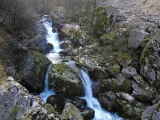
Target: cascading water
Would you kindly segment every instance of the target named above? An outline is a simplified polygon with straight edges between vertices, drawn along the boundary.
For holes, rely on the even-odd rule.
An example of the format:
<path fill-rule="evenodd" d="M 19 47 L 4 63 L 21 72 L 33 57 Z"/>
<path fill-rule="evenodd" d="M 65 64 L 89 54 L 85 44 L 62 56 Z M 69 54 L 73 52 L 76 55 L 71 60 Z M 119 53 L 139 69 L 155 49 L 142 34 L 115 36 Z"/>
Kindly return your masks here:
<path fill-rule="evenodd" d="M 92 90 L 91 86 L 93 82 L 91 80 L 88 75 L 86 71 L 82 70 L 80 70 L 81 74 L 80 76 L 82 80 L 84 89 L 85 95 L 84 97 L 80 97 L 86 100 L 87 102 L 87 106 L 93 109 L 94 109 L 95 113 L 95 118 L 94 116 L 93 120 L 123 120 L 123 119 L 119 117 L 115 114 L 112 114 L 102 109 L 100 104 L 98 100 L 97 99 L 93 97 Z"/>
<path fill-rule="evenodd" d="M 55 33 L 51 30 L 53 29 L 52 26 L 52 22 L 50 18 L 46 18 L 48 17 L 46 15 L 42 17 L 42 21 L 44 26 L 47 31 L 47 33 L 46 37 L 47 43 L 49 43 L 53 45 L 53 50 L 49 51 L 51 52 L 46 55 L 46 57 L 54 64 L 58 63 L 59 61 L 60 63 L 60 57 L 59 52 L 63 50 L 60 48 L 58 34 L 56 31 Z"/>
<path fill-rule="evenodd" d="M 87 101 L 87 106 L 95 110 L 95 118 L 94 116 L 93 120 L 123 120 L 123 119 L 119 117 L 115 114 L 115 115 L 108 112 L 102 109 L 100 104 L 98 100 L 92 96 L 92 90 L 91 86 L 92 82 L 88 75 L 84 70 L 80 70 L 81 74 L 80 76 L 83 82 L 84 92 L 85 90 L 85 96 L 83 97 L 81 97 Z M 54 47 L 54 49 L 48 54 L 45 56 L 54 64 L 60 62 L 60 57 L 59 52 L 62 50 L 59 45 L 58 33 L 57 32 L 55 33 L 52 32 L 52 22 L 51 20 L 46 17 L 48 16 L 43 16 L 42 20 L 43 22 L 43 24 L 47 31 L 47 35 L 46 37 L 47 43 L 51 43 Z M 45 87 L 43 92 L 41 93 L 40 94 L 41 99 L 42 98 L 45 103 L 47 99 L 50 95 L 54 95 L 55 94 L 53 89 L 50 89 L 49 91 L 48 82 L 48 74 L 50 70 L 52 65 L 50 65 L 46 74 L 45 83 Z"/>
<path fill-rule="evenodd" d="M 60 63 L 60 57 L 59 52 L 62 50 L 59 45 L 58 33 L 57 32 L 53 33 L 52 31 L 53 27 L 52 29 L 52 23 L 51 19 L 47 18 L 47 17 L 45 14 L 42 18 L 42 21 L 44 26 L 47 31 L 47 33 L 46 37 L 47 43 L 48 43 L 52 44 L 54 48 L 52 49 L 54 50 L 49 51 L 51 52 L 47 54 L 46 57 L 54 64 L 58 63 L 59 61 Z M 50 65 L 46 74 L 45 81 L 45 87 L 43 92 L 41 94 L 40 92 L 40 97 L 42 98 L 45 103 L 47 99 L 50 95 L 54 95 L 55 93 L 53 89 L 49 89 L 48 80 L 48 75 L 52 65 Z"/>
<path fill-rule="evenodd" d="M 48 80 L 48 73 L 50 72 L 52 65 L 53 64 L 51 64 L 48 69 L 46 74 L 45 81 L 45 85 L 44 90 L 41 94 L 40 92 L 40 97 L 42 98 L 45 103 L 47 99 L 50 95 L 55 95 L 55 93 L 53 89 L 49 89 Z"/>

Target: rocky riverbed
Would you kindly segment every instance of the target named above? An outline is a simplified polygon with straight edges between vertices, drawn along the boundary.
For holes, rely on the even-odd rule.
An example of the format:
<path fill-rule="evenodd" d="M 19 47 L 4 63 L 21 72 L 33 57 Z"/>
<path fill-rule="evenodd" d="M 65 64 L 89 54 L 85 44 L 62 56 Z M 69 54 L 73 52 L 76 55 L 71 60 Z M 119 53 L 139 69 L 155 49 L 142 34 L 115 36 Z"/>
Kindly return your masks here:
<path fill-rule="evenodd" d="M 97 31 L 92 31 L 97 36 L 87 35 L 88 31 L 85 27 L 86 23 L 83 20 L 88 18 L 83 16 L 78 18 L 79 22 L 70 22 L 65 18 L 66 10 L 62 7 L 58 7 L 51 11 L 49 15 L 53 22 L 53 27 L 55 27 L 59 33 L 60 45 L 63 50 L 61 53 L 62 62 L 54 66 L 53 67 L 49 74 L 49 80 L 50 88 L 55 88 L 56 95 L 51 96 L 47 99 L 47 103 L 43 102 L 38 95 L 42 90 L 43 92 L 45 75 L 51 62 L 44 56 L 53 46 L 46 44 L 45 37 L 47 33 L 41 21 L 38 21 L 35 27 L 36 37 L 30 40 L 24 39 L 20 41 L 15 40 L 11 41 L 12 36 L 1 29 L 0 40 L 0 109 L 0 119 L 6 120 L 13 119 L 21 120 L 46 119 L 68 119 L 87 120 L 93 118 L 94 112 L 92 109 L 88 108 L 82 109 L 82 106 L 85 106 L 86 102 L 78 97 L 83 95 L 82 86 L 82 82 L 76 73 L 79 72 L 77 68 L 85 68 L 94 82 L 92 85 L 93 96 L 97 98 L 104 109 L 113 112 L 118 112 L 119 115 L 125 119 L 134 120 L 144 120 L 149 119 L 156 120 L 160 119 L 160 112 L 159 108 L 160 102 L 160 29 L 159 2 L 156 0 L 145 0 L 113 1 L 106 0 L 101 3 L 98 10 L 97 17 L 95 16 L 95 25 L 101 26 L 96 28 Z M 111 19 L 112 16 L 112 22 L 109 26 L 104 20 Z M 71 61 L 75 61 L 74 65 L 69 62 Z M 102 17 L 106 19 L 97 19 Z"/>

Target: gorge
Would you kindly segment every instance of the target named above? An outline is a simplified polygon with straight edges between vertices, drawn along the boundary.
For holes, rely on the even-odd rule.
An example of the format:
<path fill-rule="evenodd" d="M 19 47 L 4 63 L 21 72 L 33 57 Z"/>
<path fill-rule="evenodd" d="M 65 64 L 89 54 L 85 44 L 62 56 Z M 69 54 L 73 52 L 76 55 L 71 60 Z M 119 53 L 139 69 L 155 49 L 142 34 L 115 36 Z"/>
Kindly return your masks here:
<path fill-rule="evenodd" d="M 98 100 L 97 99 L 93 97 L 92 88 L 91 89 L 92 82 L 89 77 L 87 73 L 83 70 L 80 70 L 80 73 L 77 73 L 80 77 L 83 83 L 83 87 L 85 95 L 86 96 L 82 97 L 81 98 L 86 100 L 87 104 L 87 108 L 88 107 L 92 108 L 95 112 L 95 116 L 94 116 L 93 120 L 123 120 L 123 119 L 119 117 L 115 114 L 116 115 L 113 115 L 110 113 L 102 109 L 100 104 Z M 59 52 L 62 51 L 59 44 L 58 34 L 57 32 L 53 33 L 52 30 L 52 20 L 46 15 L 45 14 L 42 18 L 43 24 L 47 31 L 46 39 L 47 43 L 51 43 L 53 45 L 53 49 L 45 56 L 53 63 L 51 64 L 56 64 L 60 62 L 60 57 Z M 52 68 L 52 65 L 50 65 L 47 71 L 45 79 L 45 83 L 44 92 L 43 90 L 40 94 L 41 99 L 42 98 L 44 102 L 46 102 L 48 97 L 52 95 L 55 95 L 54 88 L 49 89 L 48 75 Z M 74 88 L 69 88 L 72 89 Z"/>
<path fill-rule="evenodd" d="M 0 91 L 0 120 L 91 120 L 103 120 L 107 119 L 114 120 L 120 120 L 124 119 L 131 120 L 159 120 L 160 118 L 160 27 L 160 5 L 158 0 L 67 0 L 0 0 Z"/>

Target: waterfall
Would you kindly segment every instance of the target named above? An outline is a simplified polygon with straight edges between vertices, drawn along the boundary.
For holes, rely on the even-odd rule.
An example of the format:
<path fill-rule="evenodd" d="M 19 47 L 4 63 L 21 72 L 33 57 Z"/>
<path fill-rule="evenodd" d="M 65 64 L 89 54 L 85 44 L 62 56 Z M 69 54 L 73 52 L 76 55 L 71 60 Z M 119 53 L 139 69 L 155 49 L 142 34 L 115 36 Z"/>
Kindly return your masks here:
<path fill-rule="evenodd" d="M 56 31 L 55 33 L 51 30 L 53 29 L 52 26 L 52 20 L 45 15 L 42 17 L 42 21 L 44 26 L 47 31 L 46 39 L 47 43 L 49 43 L 53 45 L 53 50 L 49 51 L 51 52 L 47 54 L 46 57 L 54 64 L 59 63 L 60 61 L 60 57 L 59 52 L 63 50 L 60 48 L 58 34 Z"/>
<path fill-rule="evenodd" d="M 93 83 L 89 77 L 87 72 L 83 70 L 80 70 L 81 75 L 80 76 L 82 80 L 84 89 L 85 95 L 84 97 L 80 97 L 86 100 L 87 102 L 87 107 L 88 107 L 92 108 L 95 112 L 95 118 L 94 116 L 93 120 L 123 120 L 123 119 L 119 117 L 115 114 L 112 114 L 102 109 L 102 108 L 99 102 L 96 98 L 93 97 L 92 90 L 92 86 L 91 88 L 92 83 Z"/>
<path fill-rule="evenodd" d="M 60 61 L 60 57 L 59 52 L 62 50 L 59 45 L 58 33 L 57 32 L 53 33 L 52 31 L 53 27 L 52 29 L 52 23 L 51 19 L 46 16 L 48 15 L 45 15 L 42 17 L 42 21 L 44 26 L 47 31 L 46 39 L 47 43 L 49 43 L 53 45 L 53 50 L 49 51 L 51 52 L 47 54 L 46 57 L 54 64 L 59 63 Z M 55 93 L 53 89 L 50 89 L 49 91 L 48 79 L 48 75 L 50 71 L 52 65 L 50 65 L 46 74 L 45 80 L 45 84 L 44 91 L 43 90 L 41 94 L 40 92 L 40 97 L 42 98 L 45 103 L 47 99 L 50 95 L 55 95 Z"/>
<path fill-rule="evenodd" d="M 88 75 L 86 71 L 82 70 L 80 70 L 80 76 L 82 80 L 85 94 L 85 96 L 80 98 L 86 99 L 85 100 L 87 101 L 87 106 L 91 108 L 95 111 L 95 118 L 94 116 L 93 120 L 123 120 L 123 119 L 119 117 L 115 114 L 112 114 L 102 109 L 100 104 L 98 100 L 92 96 L 92 90 L 91 86 L 92 82 Z M 52 23 L 51 19 L 47 18 L 47 16 L 43 16 L 42 20 L 43 24 L 47 31 L 47 33 L 46 37 L 47 43 L 51 43 L 54 47 L 54 49 L 49 52 L 46 56 L 53 64 L 59 63 L 60 61 L 60 57 L 59 52 L 62 51 L 62 50 L 59 45 L 58 33 L 57 32 L 53 33 L 52 30 Z M 48 74 L 50 71 L 52 65 L 50 65 L 46 74 L 45 83 L 45 87 L 43 92 L 41 93 L 40 94 L 41 99 L 42 98 L 45 103 L 47 99 L 50 95 L 54 95 L 55 94 L 53 89 L 50 89 L 49 91 L 48 82 Z"/>
<path fill-rule="evenodd" d="M 52 65 L 53 64 L 51 64 L 48 69 L 46 75 L 45 80 L 45 84 L 44 91 L 40 93 L 40 96 L 45 103 L 46 103 L 47 98 L 51 95 L 55 95 L 55 93 L 53 89 L 49 89 L 48 80 L 48 75 L 51 69 Z"/>

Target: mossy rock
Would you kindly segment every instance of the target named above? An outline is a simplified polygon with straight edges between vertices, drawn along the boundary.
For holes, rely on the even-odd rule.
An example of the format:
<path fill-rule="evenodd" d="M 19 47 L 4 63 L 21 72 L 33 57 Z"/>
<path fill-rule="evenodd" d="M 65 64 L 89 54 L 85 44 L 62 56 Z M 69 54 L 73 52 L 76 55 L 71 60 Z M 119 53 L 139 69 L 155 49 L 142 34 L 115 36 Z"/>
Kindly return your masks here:
<path fill-rule="evenodd" d="M 106 32 L 106 30 L 109 26 L 110 25 L 109 20 L 106 14 L 107 8 L 108 7 L 98 7 L 95 11 L 95 15 L 94 19 L 95 17 L 95 22 L 93 26 L 93 31 L 95 36 L 100 36 Z"/>
<path fill-rule="evenodd" d="M 84 120 L 84 119 L 81 114 L 80 110 L 74 106 L 74 105 L 70 103 L 66 103 L 66 104 L 62 112 L 61 120 L 62 119 L 63 120 L 67 120 L 71 119 L 76 120 Z"/>
<path fill-rule="evenodd" d="M 130 93 L 131 91 L 131 84 L 130 80 L 127 79 L 119 80 L 115 78 L 110 79 L 104 80 L 102 82 L 102 89 L 106 90 L 107 91 L 122 92 Z"/>
<path fill-rule="evenodd" d="M 123 67 L 128 66 L 132 61 L 132 60 L 131 56 L 127 53 L 117 53 L 117 60 L 119 64 Z"/>
<path fill-rule="evenodd" d="M 34 90 L 31 92 L 35 91 L 33 92 L 39 92 L 43 90 L 44 88 L 44 82 L 46 74 L 47 71 L 49 66 L 51 63 L 46 57 L 37 51 L 30 51 L 25 55 L 27 56 L 23 56 L 23 61 L 20 65 L 20 70 L 18 76 L 18 77 L 24 84 L 25 85 L 29 88 L 27 89 Z"/>
<path fill-rule="evenodd" d="M 49 80 L 51 87 L 52 87 L 56 90 L 54 91 L 61 91 L 66 95 L 64 96 L 70 97 L 79 96 L 82 88 L 82 83 L 78 76 L 77 75 L 72 68 L 71 69 L 68 65 L 61 63 L 60 64 L 56 64 L 52 69 L 49 74 Z"/>

